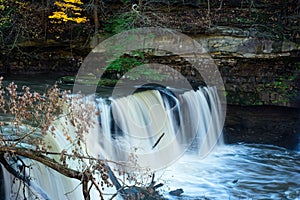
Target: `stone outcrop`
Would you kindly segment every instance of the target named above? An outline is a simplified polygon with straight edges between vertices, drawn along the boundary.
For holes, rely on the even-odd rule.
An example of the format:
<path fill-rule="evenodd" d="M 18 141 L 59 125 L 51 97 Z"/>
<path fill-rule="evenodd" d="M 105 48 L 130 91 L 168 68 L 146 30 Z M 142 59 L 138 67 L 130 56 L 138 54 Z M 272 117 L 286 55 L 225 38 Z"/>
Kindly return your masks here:
<path fill-rule="evenodd" d="M 207 48 L 218 66 L 224 81 L 227 93 L 227 99 L 230 104 L 243 105 L 266 105 L 295 106 L 295 98 L 299 95 L 300 65 L 299 55 L 300 55 L 300 45 L 290 41 L 281 41 L 267 40 L 255 38 L 243 37 L 221 36 L 214 36 L 207 39 Z"/>
<path fill-rule="evenodd" d="M 21 43 L 18 49 L 14 49 L 9 52 L 2 53 L 0 63 L 0 75 L 21 74 L 29 74 L 52 73 L 56 73 L 65 75 L 68 74 L 76 74 L 84 58 L 90 50 L 89 48 L 84 49 L 80 48 L 75 48 L 73 49 L 68 45 L 50 42 L 41 42 L 39 43 L 29 42 L 25 44 Z"/>

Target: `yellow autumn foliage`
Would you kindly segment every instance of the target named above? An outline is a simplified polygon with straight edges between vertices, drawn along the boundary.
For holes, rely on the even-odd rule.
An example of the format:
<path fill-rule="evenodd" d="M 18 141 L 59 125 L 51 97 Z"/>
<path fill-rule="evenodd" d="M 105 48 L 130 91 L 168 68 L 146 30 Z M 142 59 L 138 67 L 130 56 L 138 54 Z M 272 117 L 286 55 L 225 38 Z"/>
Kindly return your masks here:
<path fill-rule="evenodd" d="M 83 3 L 82 4 L 81 0 L 65 0 L 66 3 L 70 3 L 82 5 Z"/>
<path fill-rule="evenodd" d="M 59 1 L 57 1 L 54 3 L 59 9 L 59 11 L 55 11 L 51 16 L 48 17 L 51 19 L 55 19 L 61 22 L 61 21 L 65 22 L 72 21 L 78 23 L 84 23 L 88 21 L 89 20 L 85 17 L 82 17 L 80 11 L 82 11 L 82 8 L 78 7 L 83 4 L 81 1 L 82 0 L 63 0 L 63 2 Z M 52 23 L 56 23 L 56 21 L 51 21 Z"/>
<path fill-rule="evenodd" d="M 3 11 L 4 11 L 5 7 L 4 2 L 4 0 L 0 0 L 0 10 Z"/>

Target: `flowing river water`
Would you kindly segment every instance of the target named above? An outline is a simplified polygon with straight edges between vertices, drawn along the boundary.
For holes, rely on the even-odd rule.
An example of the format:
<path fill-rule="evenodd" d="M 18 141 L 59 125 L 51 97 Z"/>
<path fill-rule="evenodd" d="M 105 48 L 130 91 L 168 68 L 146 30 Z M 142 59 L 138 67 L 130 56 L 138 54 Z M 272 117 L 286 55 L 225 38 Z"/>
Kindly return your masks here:
<path fill-rule="evenodd" d="M 296 200 L 300 199 L 300 153 L 298 152 L 275 146 L 256 144 L 238 144 L 234 145 L 226 145 L 218 147 L 209 155 L 204 159 L 198 159 L 196 154 L 188 153 L 182 157 L 179 161 L 169 168 L 165 170 L 164 177 L 171 190 L 181 187 L 184 191 L 182 198 L 175 198 L 171 197 L 171 199 L 228 199 L 235 200 L 242 199 L 265 200 L 269 199 L 280 200 Z"/>
<path fill-rule="evenodd" d="M 271 145 L 253 144 L 239 144 L 231 145 L 221 144 L 215 147 L 207 156 L 199 157 L 199 146 L 194 144 L 187 150 L 181 157 L 164 169 L 159 169 L 156 175 L 157 181 L 165 184 L 160 190 L 166 198 L 175 200 L 196 199 L 210 200 L 211 199 L 221 200 L 226 199 L 234 200 L 243 199 L 266 199 L 300 200 L 300 150 L 291 150 Z M 53 80 L 47 81 L 43 81 L 44 85 L 39 84 L 41 80 L 33 81 L 37 79 L 26 78 L 16 83 L 28 85 L 34 89 L 42 92 L 44 87 L 52 85 Z M 65 191 L 50 191 L 57 190 L 57 183 L 51 183 L 51 188 L 45 188 L 52 199 L 69 199 L 64 194 L 71 191 L 72 185 Z M 43 169 L 39 166 L 41 171 L 39 177 L 36 182 L 41 188 L 45 187 L 49 187 L 49 183 L 43 186 L 43 179 L 50 179 L 59 175 L 51 171 Z M 16 193 L 9 184 L 12 184 L 9 176 L 3 168 L 2 182 L 5 186 L 6 193 Z M 169 191 L 175 190 L 181 188 L 185 192 L 177 197 L 169 194 Z M 77 199 L 82 199 L 77 189 L 73 192 Z M 1 197 L 0 199 L 9 199 L 13 194 L 6 194 L 6 197 Z M 64 178 L 54 178 L 62 185 Z M 54 196 L 58 193 L 63 193 L 59 196 Z M 96 195 L 91 199 L 98 199 Z M 60 185 L 60 190 L 64 187 Z M 110 196 L 105 196 L 108 200 Z M 101 148 L 107 149 L 105 146 Z"/>

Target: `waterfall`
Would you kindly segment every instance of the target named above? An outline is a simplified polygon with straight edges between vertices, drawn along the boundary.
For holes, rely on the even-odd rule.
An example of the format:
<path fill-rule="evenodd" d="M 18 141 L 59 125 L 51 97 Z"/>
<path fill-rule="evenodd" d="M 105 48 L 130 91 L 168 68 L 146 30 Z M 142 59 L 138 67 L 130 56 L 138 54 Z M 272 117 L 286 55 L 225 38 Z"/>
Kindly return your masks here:
<path fill-rule="evenodd" d="M 2 175 L 4 182 L 4 191 L 5 197 L 2 196 L 1 199 L 5 200 L 18 199 L 34 199 L 48 200 L 57 199 L 82 199 L 81 196 L 82 196 L 81 187 L 77 188 L 81 182 L 69 179 L 61 175 L 57 172 L 48 168 L 41 164 L 37 162 L 26 159 L 22 159 L 27 165 L 31 165 L 32 170 L 25 171 L 27 175 L 31 176 L 30 185 L 26 185 L 18 179 L 11 175 L 2 165 Z"/>
<path fill-rule="evenodd" d="M 133 154 L 135 155 L 139 166 L 150 169 L 157 170 L 168 166 L 177 160 L 192 145 L 193 151 L 197 151 L 200 159 L 205 157 L 213 148 L 218 142 L 222 141 L 220 136 L 222 131 L 221 106 L 217 91 L 215 87 L 204 87 L 194 91 L 188 91 L 178 95 L 170 93 L 167 89 L 163 90 L 148 90 L 135 93 L 131 95 L 115 99 L 111 98 L 109 100 L 101 98 L 97 99 L 97 106 L 101 112 L 98 130 L 94 131 L 90 134 L 90 150 L 94 155 L 98 155 L 101 148 L 105 154 L 107 159 L 122 162 L 128 162 L 128 157 Z"/>
<path fill-rule="evenodd" d="M 39 199 L 43 200 L 66 199 L 81 199 L 82 194 L 80 186 L 80 181 L 73 179 L 68 178 L 51 169 L 36 161 L 22 157 L 20 157 L 26 166 L 31 166 L 24 168 L 20 172 L 16 163 L 11 163 L 12 166 L 18 173 L 23 174 L 28 177 L 30 177 L 29 183 L 24 183 L 15 177 L 11 174 L 1 165 L 2 175 L 4 182 L 4 191 L 5 197 L 1 197 L 0 199 L 6 200 L 17 199 L 15 200 L 28 199 Z M 61 131 L 59 126 L 63 123 L 63 117 L 58 121 L 54 122 L 54 126 L 57 128 L 56 133 L 56 138 L 46 136 L 45 141 L 53 147 L 53 151 L 59 152 L 68 145 Z M 19 144 L 22 146 L 23 144 Z"/>
<path fill-rule="evenodd" d="M 90 120 L 97 122 L 94 126 L 90 128 L 87 140 L 87 147 L 90 155 L 107 159 L 119 162 L 130 163 L 133 154 L 135 161 L 135 165 L 139 166 L 143 169 L 158 170 L 167 167 L 177 160 L 187 151 L 194 153 L 198 153 L 200 159 L 207 155 L 211 150 L 221 139 L 222 126 L 221 113 L 221 104 L 215 87 L 205 87 L 190 91 L 179 94 L 175 94 L 170 90 L 166 88 L 158 90 L 149 90 L 141 91 L 125 97 L 104 99 L 106 98 L 89 98 L 89 101 L 95 103 L 97 109 L 101 112 L 99 116 L 95 114 Z M 24 158 L 25 165 L 31 165 L 33 169 L 25 173 L 32 177 L 30 187 L 23 193 L 30 199 L 34 199 L 39 196 L 41 199 L 83 199 L 79 181 L 67 178 L 37 162 Z M 18 181 L 2 167 L 2 176 L 4 183 L 6 197 L 3 199 L 24 199 L 22 192 L 22 184 Z M 64 128 L 62 125 L 66 124 L 61 117 L 60 120 L 54 123 L 56 131 L 56 138 L 49 137 L 47 140 L 58 152 L 68 145 L 62 133 Z M 96 191 L 92 190 L 92 199 L 96 199 L 99 197 Z M 65 127 L 71 132 L 71 127 Z M 71 163 L 73 167 L 77 163 Z M 43 193 L 44 197 L 40 197 Z"/>

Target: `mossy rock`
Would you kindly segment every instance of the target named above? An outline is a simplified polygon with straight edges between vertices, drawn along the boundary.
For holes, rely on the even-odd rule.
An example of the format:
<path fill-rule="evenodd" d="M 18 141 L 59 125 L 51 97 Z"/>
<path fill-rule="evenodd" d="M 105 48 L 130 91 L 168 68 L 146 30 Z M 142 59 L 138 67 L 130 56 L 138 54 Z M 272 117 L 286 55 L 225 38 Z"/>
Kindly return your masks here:
<path fill-rule="evenodd" d="M 119 81 L 121 80 L 111 79 L 102 79 L 98 82 L 98 86 L 108 86 L 112 87 L 115 86 L 118 81 Z"/>
<path fill-rule="evenodd" d="M 120 80 L 110 79 L 102 79 L 98 80 L 95 76 L 89 75 L 85 75 L 87 76 L 80 76 L 80 78 L 75 79 L 77 78 L 74 76 L 64 76 L 58 79 L 58 83 L 63 84 L 74 84 L 76 79 L 76 81 L 77 84 L 88 85 L 108 86 L 112 87 Z"/>
<path fill-rule="evenodd" d="M 61 84 L 74 84 L 75 80 L 76 77 L 74 76 L 63 76 L 64 77 L 61 77 L 58 79 L 58 83 Z"/>

